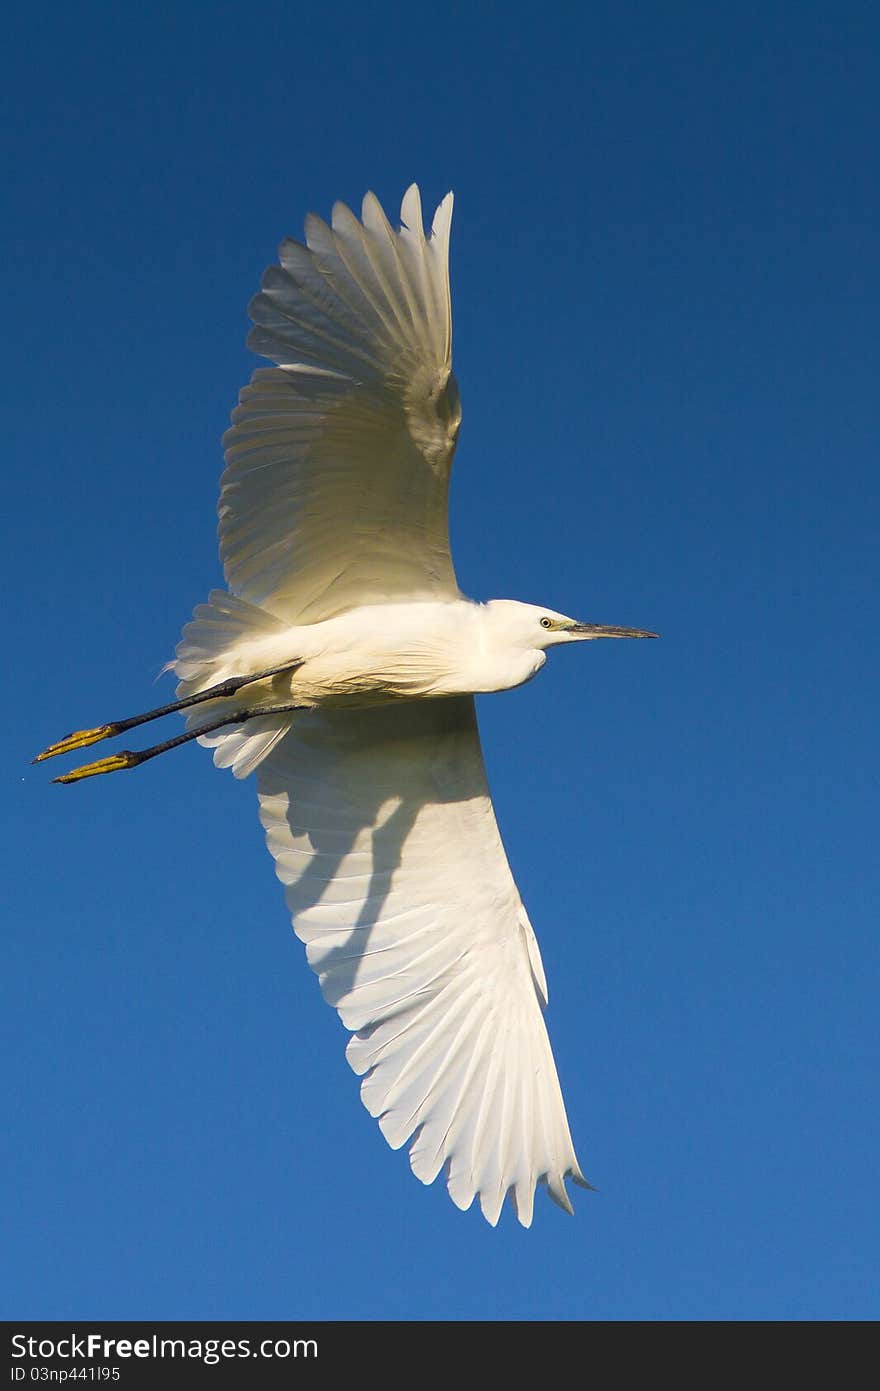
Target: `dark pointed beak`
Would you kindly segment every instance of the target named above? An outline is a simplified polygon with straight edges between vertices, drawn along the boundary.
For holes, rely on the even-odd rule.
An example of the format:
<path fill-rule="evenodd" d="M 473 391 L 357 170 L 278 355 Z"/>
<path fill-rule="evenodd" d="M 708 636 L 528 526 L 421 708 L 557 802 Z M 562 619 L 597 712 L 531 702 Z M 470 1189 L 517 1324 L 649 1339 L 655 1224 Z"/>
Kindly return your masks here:
<path fill-rule="evenodd" d="M 566 630 L 574 635 L 585 639 L 594 638 L 658 638 L 659 634 L 649 631 L 625 627 L 584 623 L 574 623 Z"/>

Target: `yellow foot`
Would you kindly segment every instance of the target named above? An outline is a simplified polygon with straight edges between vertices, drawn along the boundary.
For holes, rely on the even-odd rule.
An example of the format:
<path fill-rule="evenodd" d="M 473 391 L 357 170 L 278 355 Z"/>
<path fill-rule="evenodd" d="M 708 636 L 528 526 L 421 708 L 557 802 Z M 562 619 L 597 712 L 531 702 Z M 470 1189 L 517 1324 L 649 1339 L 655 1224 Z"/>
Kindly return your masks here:
<path fill-rule="evenodd" d="M 122 752 L 84 765 L 54 779 L 53 782 L 65 784 L 73 783 L 85 778 L 136 766 L 142 760 L 138 754 L 127 751 Z"/>
<path fill-rule="evenodd" d="M 117 727 L 113 724 L 106 724 L 92 729 L 76 731 L 70 734 L 63 739 L 49 746 L 34 759 L 34 763 L 88 746 L 94 743 L 113 736 L 117 731 Z"/>

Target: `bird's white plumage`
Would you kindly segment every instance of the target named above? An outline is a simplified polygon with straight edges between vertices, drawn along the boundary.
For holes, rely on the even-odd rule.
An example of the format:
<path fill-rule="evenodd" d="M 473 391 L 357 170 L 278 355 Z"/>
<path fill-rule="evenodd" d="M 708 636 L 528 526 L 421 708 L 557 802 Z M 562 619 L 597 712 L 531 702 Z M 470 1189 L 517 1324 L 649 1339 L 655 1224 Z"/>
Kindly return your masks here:
<path fill-rule="evenodd" d="M 285 625 L 271 614 L 225 591 L 213 590 L 207 603 L 197 606 L 191 620 L 185 626 L 173 666 L 179 679 L 178 694 L 181 698 L 204 688 L 217 673 L 218 663 L 226 653 L 232 665 L 221 674 L 228 676 L 244 669 L 246 662 L 248 670 L 267 669 L 273 665 L 275 658 L 274 644 L 282 643 Z M 237 778 L 247 777 L 290 729 L 290 715 L 260 717 L 201 736 L 200 742 L 213 750 L 216 767 L 230 769 Z M 201 728 L 221 713 L 224 703 L 211 701 L 197 707 L 186 717 L 189 730 Z"/>
<path fill-rule="evenodd" d="M 346 1054 L 355 1072 L 364 1075 L 361 1097 L 393 1148 L 410 1141 L 410 1162 L 417 1177 L 430 1183 L 444 1167 L 452 1200 L 466 1208 L 478 1193 L 483 1212 L 494 1225 L 509 1190 L 521 1223 L 530 1224 L 536 1182 L 545 1181 L 554 1199 L 568 1208 L 564 1179 L 569 1173 L 581 1181 L 539 1000 L 545 988 L 538 949 L 503 850 L 485 780 L 472 699 L 464 697 L 361 710 L 312 713 L 264 761 L 258 774 L 261 816 L 296 928 L 326 996 L 353 1035 Z"/>
<path fill-rule="evenodd" d="M 508 1192 L 523 1225 L 531 1221 L 535 1185 L 540 1182 L 568 1209 L 565 1176 L 581 1181 L 539 1000 L 547 993 L 536 941 L 509 869 L 486 786 L 471 695 L 254 720 L 207 736 L 217 763 L 241 775 L 257 767 L 262 820 L 298 933 L 328 998 L 353 1034 L 346 1056 L 363 1079 L 362 1098 L 394 1148 L 409 1141 L 412 1169 L 426 1183 L 445 1168 L 451 1198 L 463 1208 L 476 1196 L 493 1224 Z M 343 204 L 334 208 L 331 227 L 310 216 L 304 245 L 287 240 L 252 305 L 251 347 L 280 365 L 256 372 L 234 415 L 219 506 L 221 555 L 232 596 L 215 593 L 185 630 L 177 660 L 181 696 L 209 687 L 272 635 L 291 633 L 371 604 L 461 603 L 447 540 L 447 490 L 460 416 L 451 362 L 448 250 L 451 194 L 439 205 L 430 238 L 424 235 L 416 187 L 403 198 L 401 230 L 393 232 L 373 195 L 364 199 L 362 224 Z M 543 652 L 517 655 L 524 679 L 543 662 Z M 351 653 L 352 676 L 360 671 L 364 647 Z M 193 727 L 213 713 L 204 707 L 188 716 Z"/>
<path fill-rule="evenodd" d="M 366 195 L 362 225 L 342 203 L 334 207 L 331 227 L 312 215 L 306 222 L 307 246 L 288 239 L 280 248 L 281 265 L 268 270 L 250 309 L 255 324 L 248 345 L 281 365 L 257 371 L 243 392 L 225 441 L 227 462 L 219 503 L 221 559 L 232 592 L 289 621 L 314 621 L 354 605 L 400 598 L 457 598 L 458 592 L 448 545 L 447 502 L 449 471 L 460 419 L 457 390 L 451 375 L 451 319 L 448 276 L 448 246 L 452 196 L 440 203 L 429 239 L 423 233 L 418 191 L 413 187 L 403 200 L 401 231 L 393 233 L 375 197 Z"/>

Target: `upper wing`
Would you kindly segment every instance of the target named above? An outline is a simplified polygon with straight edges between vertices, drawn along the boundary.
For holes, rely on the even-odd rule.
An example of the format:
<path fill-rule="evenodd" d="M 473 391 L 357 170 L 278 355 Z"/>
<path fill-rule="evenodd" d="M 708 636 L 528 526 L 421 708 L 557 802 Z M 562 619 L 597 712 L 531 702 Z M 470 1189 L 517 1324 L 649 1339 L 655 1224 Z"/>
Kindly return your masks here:
<path fill-rule="evenodd" d="M 463 1209 L 479 1194 L 484 1215 L 494 1225 L 508 1191 L 522 1225 L 531 1223 L 535 1184 L 543 1180 L 558 1203 L 571 1210 L 563 1179 L 568 1175 L 582 1183 L 542 1013 L 546 990 L 537 944 L 510 871 L 489 799 L 472 698 L 458 697 L 363 710 L 309 713 L 258 770 L 261 816 L 297 931 L 326 996 L 353 1035 L 346 1050 L 349 1063 L 364 1078 L 360 1095 L 394 1149 L 410 1140 L 410 1165 L 422 1182 L 431 1182 L 445 1165 L 450 1196 Z"/>
<path fill-rule="evenodd" d="M 288 621 L 317 621 L 354 604 L 396 599 L 459 597 L 448 543 L 447 498 L 449 475 L 460 419 L 457 389 L 452 375 L 448 253 L 452 194 L 438 207 L 429 239 L 424 235 L 418 189 L 413 185 L 403 198 L 400 231 L 392 231 L 375 196 L 365 195 L 361 223 L 341 202 L 334 205 L 331 228 L 312 214 L 306 221 L 306 245 L 287 239 L 280 247 L 280 265 L 269 269 L 249 310 L 254 321 L 248 345 L 281 366 L 257 370 L 243 393 L 224 441 L 227 463 L 221 482 L 219 537 L 225 576 L 233 593 Z"/>

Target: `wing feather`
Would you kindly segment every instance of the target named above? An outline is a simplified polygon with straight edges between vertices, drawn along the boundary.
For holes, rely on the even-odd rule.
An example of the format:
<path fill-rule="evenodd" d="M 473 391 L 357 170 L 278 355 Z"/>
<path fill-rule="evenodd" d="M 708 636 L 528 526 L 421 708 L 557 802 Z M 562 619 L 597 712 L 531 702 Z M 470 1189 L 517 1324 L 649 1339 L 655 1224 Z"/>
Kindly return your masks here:
<path fill-rule="evenodd" d="M 312 214 L 306 221 L 306 245 L 286 239 L 249 309 L 254 323 L 248 345 L 279 365 L 257 370 L 243 392 L 224 441 L 226 456 L 219 506 L 220 551 L 231 592 L 287 622 L 316 621 L 353 605 L 399 599 L 456 599 L 459 595 L 449 551 L 447 509 L 449 475 L 460 421 L 458 391 L 452 374 L 448 252 L 451 194 L 440 204 L 429 239 L 424 234 L 418 190 L 414 185 L 403 198 L 401 229 L 394 231 L 373 194 L 364 197 L 361 222 L 343 203 L 334 205 L 331 227 Z"/>
<path fill-rule="evenodd" d="M 426 1184 L 445 1168 L 450 1196 L 463 1209 L 478 1197 L 486 1219 L 495 1224 L 508 1193 L 521 1223 L 530 1225 L 535 1184 L 545 1183 L 554 1199 L 569 1207 L 565 1177 L 582 1183 L 542 1013 L 543 976 L 536 944 L 503 850 L 486 784 L 472 698 L 455 698 L 373 709 L 309 714 L 268 756 L 258 772 L 261 816 L 297 931 L 326 998 L 352 1033 L 346 1052 L 351 1067 L 362 1077 L 361 1098 L 394 1149 L 408 1144 L 412 1170 Z"/>

